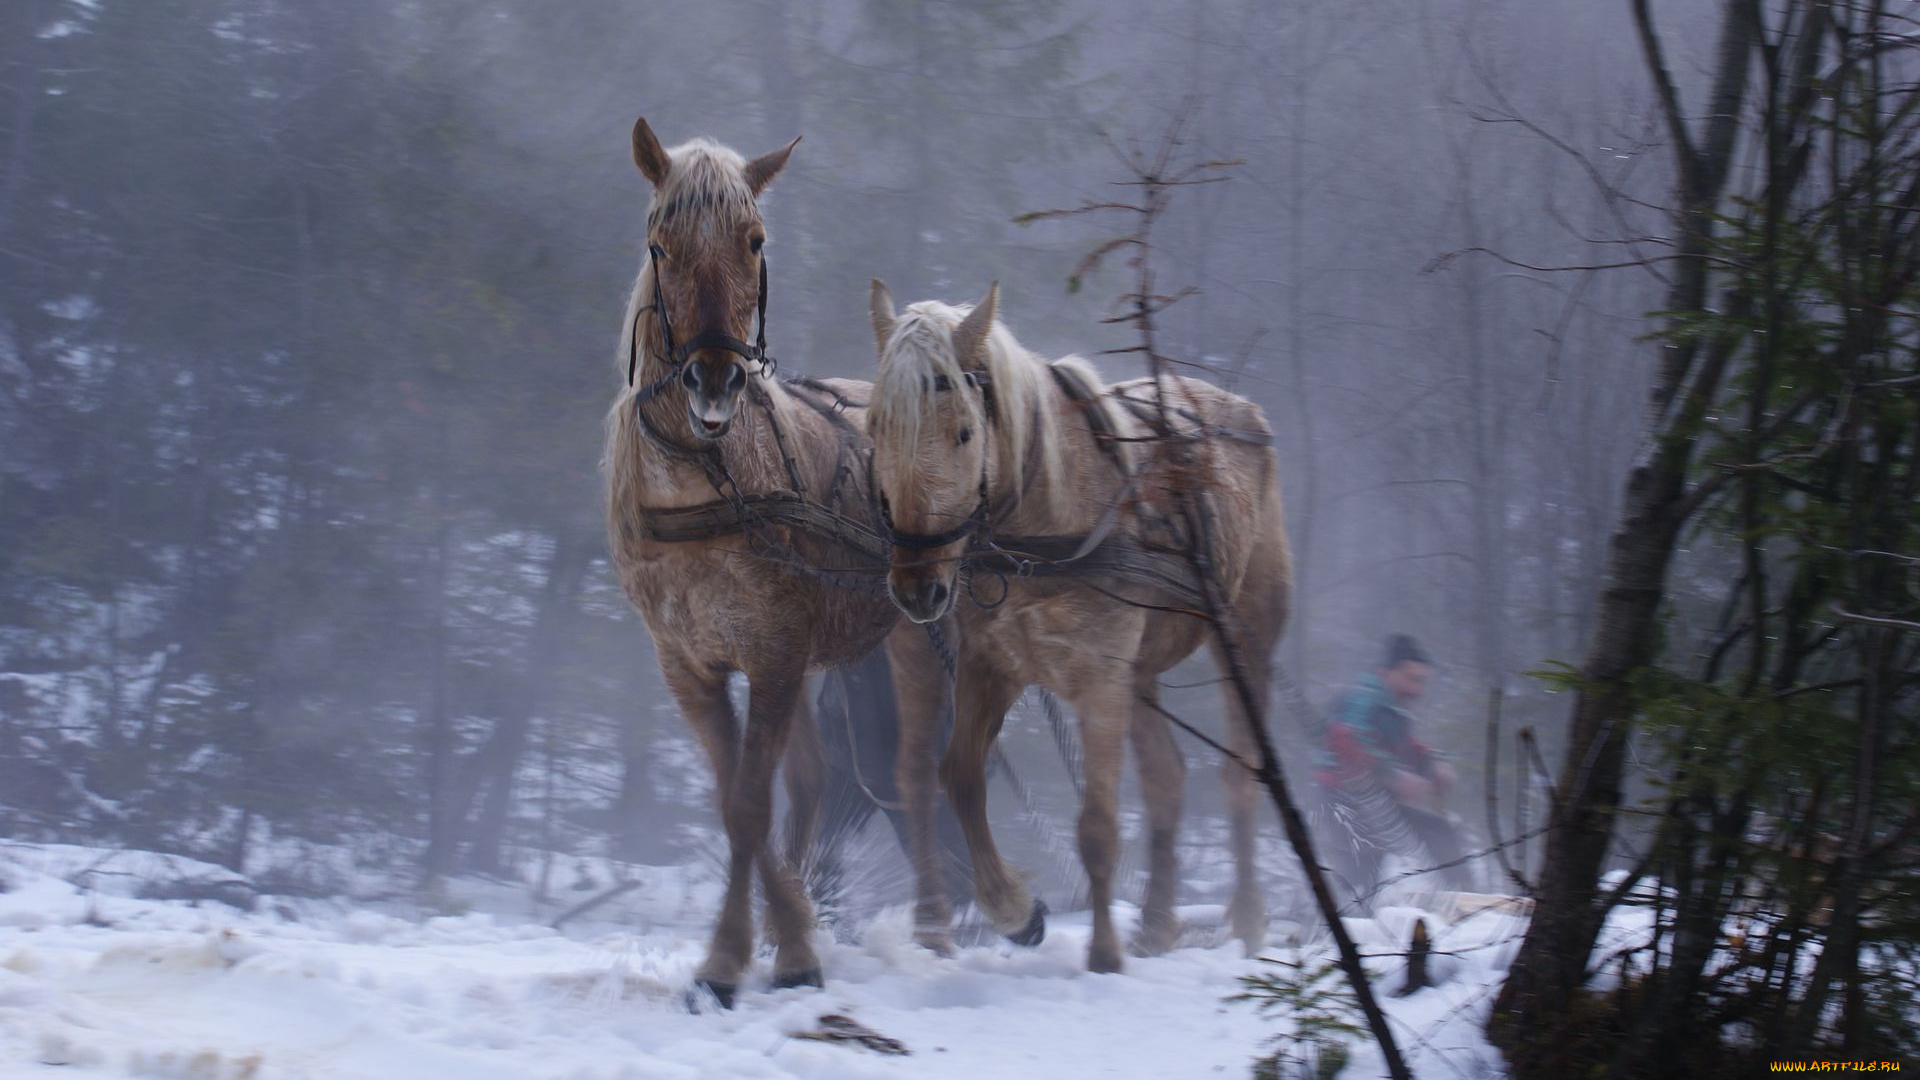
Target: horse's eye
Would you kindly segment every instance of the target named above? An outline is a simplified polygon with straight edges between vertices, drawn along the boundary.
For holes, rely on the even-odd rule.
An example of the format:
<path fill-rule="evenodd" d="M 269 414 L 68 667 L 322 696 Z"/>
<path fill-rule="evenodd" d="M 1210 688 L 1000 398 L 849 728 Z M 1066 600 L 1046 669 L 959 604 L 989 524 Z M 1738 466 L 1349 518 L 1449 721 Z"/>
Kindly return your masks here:
<path fill-rule="evenodd" d="M 649 254 L 655 262 L 667 260 L 667 253 L 662 246 L 656 243 L 650 243 L 648 247 Z"/>
<path fill-rule="evenodd" d="M 962 428 L 958 434 L 957 439 L 960 444 L 965 444 L 971 441 L 972 433 L 970 428 Z"/>
<path fill-rule="evenodd" d="M 765 241 L 764 237 L 755 237 L 750 240 L 750 250 L 756 254 L 760 253 Z"/>

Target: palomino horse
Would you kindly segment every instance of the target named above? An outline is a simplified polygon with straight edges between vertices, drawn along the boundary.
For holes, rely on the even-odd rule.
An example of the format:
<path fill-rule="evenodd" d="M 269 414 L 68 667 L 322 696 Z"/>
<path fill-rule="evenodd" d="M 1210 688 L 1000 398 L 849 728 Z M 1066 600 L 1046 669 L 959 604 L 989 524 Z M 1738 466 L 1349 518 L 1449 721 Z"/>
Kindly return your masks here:
<path fill-rule="evenodd" d="M 1179 929 L 1172 907 L 1178 871 L 1175 851 L 1186 765 L 1157 706 L 1158 677 L 1210 637 L 1189 593 L 1152 585 L 1153 567 L 1188 566 L 1185 527 L 1164 515 L 1175 478 L 1162 458 L 1146 453 L 1156 387 L 1146 379 L 1102 391 L 1090 366 L 1072 357 L 1050 363 L 1026 351 L 995 318 L 997 286 L 972 310 L 923 301 L 896 315 L 890 293 L 876 280 L 871 311 L 881 355 L 868 422 L 882 513 L 894 540 L 889 591 L 910 619 L 928 622 L 956 610 L 960 627 L 955 734 L 941 774 L 974 855 L 976 897 L 998 930 L 1017 941 L 1034 942 L 1044 933 L 1043 909 L 998 854 L 985 816 L 983 763 L 1013 700 L 1035 682 L 1073 703 L 1082 729 L 1085 777 L 1078 839 L 1093 904 L 1092 971 L 1118 971 L 1122 960 L 1109 909 L 1117 844 L 1116 798 L 1126 739 L 1131 736 L 1149 808 L 1149 879 L 1136 951 L 1150 954 L 1172 947 Z M 1163 392 L 1187 439 L 1210 434 L 1216 443 L 1178 478 L 1211 504 L 1217 526 L 1209 560 L 1239 623 L 1236 629 L 1257 695 L 1266 695 L 1269 658 L 1288 614 L 1290 564 L 1270 432 L 1256 405 L 1205 383 L 1170 377 Z M 1231 761 L 1223 767 L 1238 871 L 1230 922 L 1250 951 L 1265 941 L 1265 910 L 1254 867 L 1256 793 L 1250 772 Z M 1229 741 L 1243 760 L 1252 758 L 1251 725 L 1230 693 Z M 1056 551 L 1045 564 L 1009 552 Z M 1019 568 L 993 577 L 995 564 Z"/>
<path fill-rule="evenodd" d="M 648 624 L 668 686 L 710 758 L 730 850 L 725 898 L 698 982 L 729 1004 L 754 950 L 751 875 L 761 872 L 775 946 L 774 985 L 820 985 L 822 975 L 809 939 L 814 923 L 810 902 L 792 869 L 810 840 L 820 777 L 819 746 L 801 691 L 807 671 L 853 663 L 886 639 L 900 710 L 926 716 L 902 728 L 901 783 L 925 828 L 915 839 L 920 894 L 945 897 L 934 852 L 932 748 L 908 736 L 933 737 L 944 702 L 945 674 L 923 631 L 904 622 L 878 585 L 884 547 L 870 525 L 864 470 L 855 469 L 867 384 L 841 381 L 784 383 L 747 371 L 746 362 L 766 365 L 764 230 L 756 199 L 787 162 L 793 144 L 750 161 L 708 140 L 695 140 L 667 152 L 643 119 L 632 131 L 633 159 L 654 188 L 646 219 L 648 254 L 627 308 L 622 350 L 629 382 L 609 413 L 605 459 L 611 552 L 622 586 Z M 773 773 L 784 754 L 792 809 L 786 866 L 769 849 Z M 732 672 L 744 672 L 751 691 L 744 734 L 737 725 L 727 689 Z M 744 343 L 758 312 L 758 343 Z"/>

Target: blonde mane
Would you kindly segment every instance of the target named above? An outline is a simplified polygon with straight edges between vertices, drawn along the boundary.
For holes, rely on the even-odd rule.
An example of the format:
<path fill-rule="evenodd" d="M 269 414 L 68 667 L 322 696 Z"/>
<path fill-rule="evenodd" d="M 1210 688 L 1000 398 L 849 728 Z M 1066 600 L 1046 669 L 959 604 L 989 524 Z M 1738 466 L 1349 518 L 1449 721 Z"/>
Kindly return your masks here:
<path fill-rule="evenodd" d="M 706 138 L 697 138 L 668 150 L 672 165 L 663 183 L 655 190 L 647 206 L 646 221 L 649 234 L 684 211 L 700 211 L 715 215 L 707 220 L 729 225 L 760 221 L 758 206 L 746 177 L 747 162 L 738 152 Z M 620 336 L 616 364 L 624 380 L 637 319 L 646 298 L 652 296 L 653 264 L 650 252 L 644 255 L 641 268 L 631 289 Z M 701 229 L 699 239 L 717 241 L 734 230 L 715 227 Z"/>
<path fill-rule="evenodd" d="M 984 373 L 989 377 L 994 404 L 993 423 L 987 424 L 981 392 L 962 389 L 966 374 L 954 352 L 952 334 L 973 307 L 924 300 L 907 306 L 896 318 L 876 376 L 868 419 L 869 430 L 879 444 L 913 449 L 916 461 L 924 426 L 936 408 L 935 378 L 944 377 L 955 390 L 975 429 L 993 433 L 1003 494 L 1018 493 L 1022 477 L 1032 474 L 1035 486 L 1052 493 L 1056 500 L 1071 497 L 1060 484 L 1067 471 L 1059 412 L 1049 401 L 1054 382 L 1050 362 L 1024 348 L 1003 324 L 995 320 L 987 339 Z M 1057 362 L 1098 395 L 1103 389 L 1100 379 L 1083 359 L 1069 356 Z M 1110 408 L 1104 396 L 1095 407 Z"/>

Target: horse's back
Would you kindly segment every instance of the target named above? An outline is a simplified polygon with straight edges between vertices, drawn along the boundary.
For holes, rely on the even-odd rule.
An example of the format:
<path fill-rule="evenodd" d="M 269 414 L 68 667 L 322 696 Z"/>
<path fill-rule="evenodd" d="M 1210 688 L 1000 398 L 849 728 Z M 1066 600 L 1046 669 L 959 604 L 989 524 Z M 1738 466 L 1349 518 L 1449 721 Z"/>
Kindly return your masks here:
<path fill-rule="evenodd" d="M 1149 376 L 1110 385 L 1109 394 L 1136 404 L 1119 409 L 1145 433 L 1145 422 L 1132 413 L 1138 407 L 1157 408 L 1163 395 L 1176 430 L 1204 430 L 1219 452 L 1211 458 L 1212 473 L 1202 484 L 1214 499 L 1226 502 L 1226 512 L 1215 514 L 1227 587 L 1241 615 L 1273 641 L 1277 639 L 1290 609 L 1291 565 L 1272 429 L 1262 407 L 1249 399 L 1199 379 L 1167 375 L 1163 389 Z"/>
<path fill-rule="evenodd" d="M 1195 420 L 1188 412 L 1197 410 L 1199 420 L 1207 424 L 1242 436 L 1241 440 L 1270 441 L 1273 433 L 1262 408 L 1249 399 L 1200 379 L 1176 375 L 1165 377 L 1167 406 L 1173 411 L 1176 428 L 1187 427 Z M 1147 376 L 1112 384 L 1107 389 L 1114 396 L 1150 406 L 1156 405 L 1159 398 L 1154 377 Z"/>

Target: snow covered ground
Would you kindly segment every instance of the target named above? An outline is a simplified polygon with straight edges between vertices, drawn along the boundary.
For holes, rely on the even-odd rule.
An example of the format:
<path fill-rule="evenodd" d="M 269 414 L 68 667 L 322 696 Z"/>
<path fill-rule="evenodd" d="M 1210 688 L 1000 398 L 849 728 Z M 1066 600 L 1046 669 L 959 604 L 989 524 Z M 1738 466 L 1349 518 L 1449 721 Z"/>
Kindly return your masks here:
<path fill-rule="evenodd" d="M 470 881 L 455 886 L 469 913 L 437 916 L 391 903 L 265 899 L 250 913 L 220 903 L 137 898 L 143 881 L 224 871 L 145 853 L 0 843 L 0 1024 L 0 1077 L 393 1080 L 689 1080 L 707 1077 L 795 1078 L 1245 1078 L 1263 1043 L 1285 1025 L 1225 998 L 1241 989 L 1235 977 L 1267 968 L 1199 930 L 1196 943 L 1159 958 L 1134 959 L 1120 976 L 1085 973 L 1086 915 L 1055 915 L 1043 946 L 1028 951 L 982 936 L 946 960 L 912 946 L 906 910 L 887 908 L 842 941 L 820 934 L 827 989 L 768 992 L 763 957 L 734 1012 L 689 1013 L 684 996 L 703 949 L 719 889 L 705 865 L 637 869 L 642 886 L 558 932 L 527 914 L 525 892 Z M 1499 1059 L 1479 1033 L 1492 992 L 1517 943 L 1520 919 L 1491 911 L 1454 923 L 1429 913 L 1439 987 L 1396 998 L 1406 961 L 1387 955 L 1370 962 L 1405 1051 L 1419 1077 L 1497 1077 Z M 837 1012 L 905 1045 L 908 1056 L 890 1056 L 850 1044 L 794 1038 Z M 1415 909 L 1396 907 L 1348 924 L 1368 952 L 1404 951 Z M 1345 1077 L 1383 1076 L 1378 1054 L 1364 1037 L 1355 1039 Z M 1280 930 L 1275 955 L 1331 956 L 1323 938 L 1290 952 Z M 1197 926 L 1219 920 L 1217 907 L 1185 910 Z"/>

